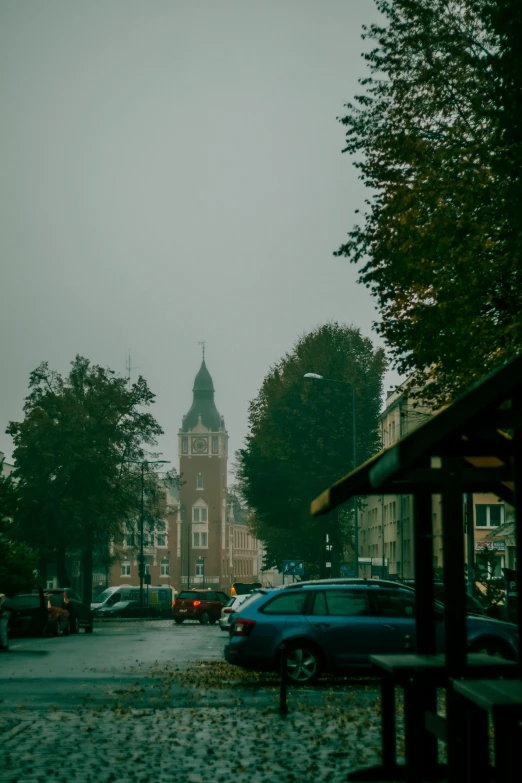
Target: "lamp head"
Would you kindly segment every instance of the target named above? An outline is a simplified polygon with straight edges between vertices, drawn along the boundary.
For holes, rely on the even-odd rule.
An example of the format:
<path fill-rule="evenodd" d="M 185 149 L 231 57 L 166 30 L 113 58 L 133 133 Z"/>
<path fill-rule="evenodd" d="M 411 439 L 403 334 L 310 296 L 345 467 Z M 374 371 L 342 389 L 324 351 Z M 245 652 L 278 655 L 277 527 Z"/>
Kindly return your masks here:
<path fill-rule="evenodd" d="M 322 380 L 323 378 L 323 376 L 315 373 L 306 373 L 304 376 L 304 378 L 311 379 Z"/>

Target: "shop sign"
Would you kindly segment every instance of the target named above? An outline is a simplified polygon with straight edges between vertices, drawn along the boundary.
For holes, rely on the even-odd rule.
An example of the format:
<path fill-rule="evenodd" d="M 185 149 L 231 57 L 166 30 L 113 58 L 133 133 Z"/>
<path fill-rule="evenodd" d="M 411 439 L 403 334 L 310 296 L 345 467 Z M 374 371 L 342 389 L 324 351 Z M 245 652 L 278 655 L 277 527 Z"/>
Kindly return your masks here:
<path fill-rule="evenodd" d="M 487 549 L 495 551 L 505 551 L 506 548 L 505 541 L 494 541 L 482 540 L 475 542 L 475 550 L 479 551 Z"/>

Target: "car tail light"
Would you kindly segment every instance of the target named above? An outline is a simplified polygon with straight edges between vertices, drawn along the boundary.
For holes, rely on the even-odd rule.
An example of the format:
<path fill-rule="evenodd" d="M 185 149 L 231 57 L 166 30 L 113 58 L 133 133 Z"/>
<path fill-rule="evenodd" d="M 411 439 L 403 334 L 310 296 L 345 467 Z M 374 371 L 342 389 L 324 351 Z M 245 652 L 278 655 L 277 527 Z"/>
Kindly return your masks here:
<path fill-rule="evenodd" d="M 63 597 L 64 603 L 69 603 L 69 600 L 65 591 L 64 592 Z"/>
<path fill-rule="evenodd" d="M 223 613 L 231 613 L 233 611 L 232 608 L 224 608 L 223 611 Z"/>
<path fill-rule="evenodd" d="M 199 600 L 194 600 L 193 602 L 193 606 L 196 607 L 200 605 L 201 605 L 201 601 Z"/>
<path fill-rule="evenodd" d="M 249 636 L 253 629 L 256 623 L 255 621 L 240 618 L 235 622 L 233 634 L 235 636 L 240 636 L 244 637 Z"/>
<path fill-rule="evenodd" d="M 176 600 L 174 598 L 172 602 L 172 606 L 173 608 L 176 604 Z"/>

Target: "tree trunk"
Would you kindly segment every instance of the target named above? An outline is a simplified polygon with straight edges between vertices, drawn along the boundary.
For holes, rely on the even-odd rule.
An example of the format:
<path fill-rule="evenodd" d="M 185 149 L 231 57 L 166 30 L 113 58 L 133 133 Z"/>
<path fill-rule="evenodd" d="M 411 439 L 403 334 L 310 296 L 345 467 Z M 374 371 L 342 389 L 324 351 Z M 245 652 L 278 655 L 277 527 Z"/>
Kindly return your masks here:
<path fill-rule="evenodd" d="M 82 553 L 82 566 L 83 588 L 83 598 L 84 602 L 90 605 L 92 598 L 93 566 L 93 548 L 92 543 L 86 545 Z"/>
<path fill-rule="evenodd" d="M 38 565 L 38 584 L 44 588 L 48 587 L 47 586 L 47 574 L 48 554 L 47 550 L 40 550 L 39 554 Z"/>
<path fill-rule="evenodd" d="M 66 587 L 70 586 L 70 581 L 69 576 L 67 572 L 66 561 L 66 552 L 65 547 L 59 547 L 57 552 L 56 559 L 56 568 L 57 572 L 58 586 L 62 587 Z"/>

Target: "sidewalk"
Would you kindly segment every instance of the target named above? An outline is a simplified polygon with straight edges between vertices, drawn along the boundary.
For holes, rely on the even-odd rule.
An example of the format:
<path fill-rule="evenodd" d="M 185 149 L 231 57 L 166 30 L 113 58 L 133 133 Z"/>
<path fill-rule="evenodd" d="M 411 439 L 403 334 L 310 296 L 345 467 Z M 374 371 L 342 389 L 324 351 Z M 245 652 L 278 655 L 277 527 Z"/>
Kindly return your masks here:
<path fill-rule="evenodd" d="M 380 761 L 380 719 L 376 691 L 363 685 L 345 688 L 289 689 L 289 713 L 283 717 L 278 710 L 278 687 L 275 679 L 252 681 L 252 675 L 220 663 L 196 662 L 187 668 L 174 667 L 168 672 L 151 670 L 146 682 L 164 694 L 164 706 L 159 709 L 139 708 L 143 688 L 129 689 L 109 706 L 95 708 L 83 707 L 73 711 L 22 711 L 17 715 L 2 716 L 7 720 L 18 720 L 18 726 L 0 737 L 0 765 L 3 783 L 47 783 L 51 780 L 84 783 L 179 783 L 324 783 L 344 783 L 349 770 Z M 181 682 L 192 687 L 192 699 L 182 707 L 176 706 L 178 689 Z"/>
<path fill-rule="evenodd" d="M 375 717 L 348 712 L 344 713 L 320 708 L 296 711 L 282 718 L 275 709 L 261 711 L 243 707 L 236 709 L 217 708 L 119 712 L 84 710 L 74 713 L 62 712 L 25 716 L 26 727 L 0 745 L 0 766 L 3 783 L 46 783 L 50 780 L 90 783 L 141 781 L 145 783 L 231 783 L 273 783 L 284 781 L 307 781 L 341 783 L 350 769 L 378 761 L 379 731 Z"/>

